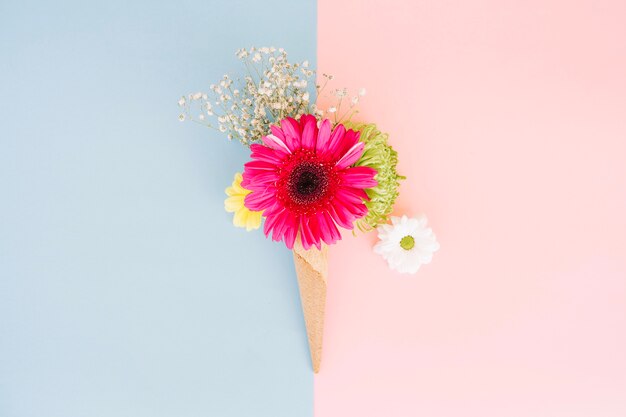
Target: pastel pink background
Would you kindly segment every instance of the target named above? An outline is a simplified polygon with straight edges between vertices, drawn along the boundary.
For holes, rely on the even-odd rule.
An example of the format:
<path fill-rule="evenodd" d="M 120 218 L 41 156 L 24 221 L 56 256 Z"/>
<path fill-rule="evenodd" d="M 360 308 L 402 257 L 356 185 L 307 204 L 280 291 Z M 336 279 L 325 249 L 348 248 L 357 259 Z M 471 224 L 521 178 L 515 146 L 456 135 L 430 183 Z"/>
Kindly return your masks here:
<path fill-rule="evenodd" d="M 381 258 L 370 253 L 376 235 L 349 237 L 332 251 L 323 364 L 315 382 L 315 417 L 398 417 L 402 416 L 457 417 L 626 416 L 626 1 L 399 1 L 319 0 L 319 69 L 336 75 L 336 87 L 368 87 L 360 118 L 377 122 L 400 153 L 400 171 L 409 178 L 402 186 L 396 213 L 427 214 L 442 246 L 432 262 L 412 277 L 391 272 Z"/>

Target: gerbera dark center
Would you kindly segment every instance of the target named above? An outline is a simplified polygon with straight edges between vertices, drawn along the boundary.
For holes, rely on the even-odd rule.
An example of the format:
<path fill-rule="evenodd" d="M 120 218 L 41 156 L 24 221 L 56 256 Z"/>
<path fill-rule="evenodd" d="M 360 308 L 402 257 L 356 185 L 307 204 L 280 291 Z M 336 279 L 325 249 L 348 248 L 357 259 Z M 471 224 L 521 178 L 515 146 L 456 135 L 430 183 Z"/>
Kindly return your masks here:
<path fill-rule="evenodd" d="M 294 168 L 290 175 L 287 183 L 289 195 L 293 201 L 299 204 L 310 204 L 318 200 L 325 195 L 329 182 L 327 170 L 323 164 L 318 164 L 310 162 L 304 162 Z"/>
<path fill-rule="evenodd" d="M 315 173 L 306 171 L 301 173 L 300 177 L 296 181 L 295 185 L 298 193 L 302 195 L 309 195 L 314 193 L 318 188 L 320 182 L 320 178 Z"/>

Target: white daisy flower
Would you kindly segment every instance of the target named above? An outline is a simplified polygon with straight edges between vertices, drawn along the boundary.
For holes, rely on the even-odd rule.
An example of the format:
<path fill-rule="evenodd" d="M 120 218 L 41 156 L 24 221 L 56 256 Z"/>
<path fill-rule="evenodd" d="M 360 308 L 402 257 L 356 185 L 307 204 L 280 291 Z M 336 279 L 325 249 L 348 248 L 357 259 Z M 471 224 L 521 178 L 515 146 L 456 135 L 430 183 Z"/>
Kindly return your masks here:
<path fill-rule="evenodd" d="M 431 228 L 427 227 L 427 219 L 423 214 L 415 218 L 408 218 L 405 214 L 401 217 L 391 217 L 392 225 L 386 224 L 378 226 L 378 237 L 380 240 L 374 247 L 374 252 L 381 255 L 388 263 L 389 267 L 401 273 L 406 273 L 415 274 L 422 264 L 428 264 L 432 259 L 433 253 L 438 250 L 440 246 Z"/>

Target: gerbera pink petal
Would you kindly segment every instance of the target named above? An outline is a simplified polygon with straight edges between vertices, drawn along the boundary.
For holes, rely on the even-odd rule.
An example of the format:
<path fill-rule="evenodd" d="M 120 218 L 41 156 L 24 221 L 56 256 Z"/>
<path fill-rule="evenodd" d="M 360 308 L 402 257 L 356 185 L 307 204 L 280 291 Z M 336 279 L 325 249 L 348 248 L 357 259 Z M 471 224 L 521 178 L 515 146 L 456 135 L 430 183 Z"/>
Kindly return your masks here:
<path fill-rule="evenodd" d="M 249 210 L 254 211 L 262 211 L 270 207 L 274 204 L 274 196 L 270 194 L 257 191 L 254 191 L 244 197 L 244 204 Z"/>
<path fill-rule="evenodd" d="M 276 165 L 266 161 L 257 160 L 253 160 L 244 164 L 244 171 L 247 170 L 258 170 L 256 171 L 264 170 L 275 171 L 276 169 Z"/>
<path fill-rule="evenodd" d="M 252 144 L 250 148 L 252 152 L 251 154 L 251 158 L 274 164 L 275 165 L 281 162 L 282 158 L 279 153 L 277 153 L 271 149 L 266 146 L 258 144 Z"/>
<path fill-rule="evenodd" d="M 356 219 L 360 218 L 366 215 L 367 213 L 367 207 L 362 203 L 358 204 L 352 203 L 347 208 L 351 213 L 354 217 Z"/>
<path fill-rule="evenodd" d="M 301 116 L 299 121 L 300 129 L 302 132 L 304 129 L 305 125 L 309 123 L 311 121 L 315 121 L 313 122 L 317 123 L 317 121 L 316 117 L 310 114 L 306 114 Z"/>
<path fill-rule="evenodd" d="M 267 217 L 270 217 L 276 214 L 285 209 L 285 207 L 281 204 L 275 200 L 275 204 L 274 204 L 270 207 L 264 211 L 263 215 Z"/>
<path fill-rule="evenodd" d="M 321 251 L 321 245 L 323 237 L 324 239 L 325 232 L 320 225 L 318 221 L 318 217 L 315 215 L 309 216 L 309 228 L 311 232 L 312 236 L 311 237 L 313 241 L 312 243 Z"/>
<path fill-rule="evenodd" d="M 300 228 L 302 244 L 305 250 L 309 249 L 314 245 L 319 245 L 315 238 L 311 227 L 313 222 L 313 218 L 302 215 L 300 219 Z"/>
<path fill-rule="evenodd" d="M 263 172 L 255 173 L 253 176 L 254 181 L 250 182 L 245 186 L 242 185 L 242 187 L 251 191 L 254 190 L 264 191 L 267 193 L 270 187 L 272 187 L 278 178 L 278 174 L 273 171 L 261 171 Z M 275 190 L 275 188 L 272 189 Z"/>
<path fill-rule="evenodd" d="M 264 226 L 264 234 L 269 237 L 270 232 L 273 232 L 274 227 L 279 220 L 282 212 L 286 209 L 275 204 L 268 209 L 264 214 L 271 212 L 272 214 L 266 216 L 266 220 Z"/>
<path fill-rule="evenodd" d="M 289 220 L 289 214 L 286 210 L 277 215 L 277 220 L 274 226 L 272 240 L 276 241 L 280 241 L 284 239 L 285 232 L 286 232 L 289 225 L 288 218 Z"/>
<path fill-rule="evenodd" d="M 346 131 L 344 126 L 340 124 L 340 125 L 336 126 L 332 132 L 328 142 L 327 149 L 327 153 L 333 155 L 338 154 L 337 150 L 339 149 L 343 141 Z"/>
<path fill-rule="evenodd" d="M 286 223 L 287 227 L 284 234 L 284 240 L 286 245 L 288 249 L 293 249 L 293 248 L 299 227 L 298 226 L 298 219 L 290 213 Z"/>
<path fill-rule="evenodd" d="M 251 190 L 258 186 L 261 182 L 256 179 L 264 179 L 266 174 L 276 174 L 276 171 L 261 167 L 257 168 L 253 166 L 246 166 L 246 163 L 244 166 L 244 171 L 242 177 L 242 182 L 241 184 L 243 188 Z"/>
<path fill-rule="evenodd" d="M 308 220 L 305 216 L 300 216 L 299 221 L 299 238 L 301 242 L 304 249 L 308 250 L 311 246 L 312 245 L 309 241 L 310 231 L 308 227 Z"/>
<path fill-rule="evenodd" d="M 343 179 L 353 187 L 360 188 L 371 188 L 377 186 L 378 182 L 374 178 L 377 172 L 376 170 L 370 167 L 364 167 L 360 166 L 351 168 L 345 170 L 340 174 Z"/>
<path fill-rule="evenodd" d="M 368 211 L 363 203 L 363 200 L 367 198 L 367 196 L 363 191 L 364 196 L 359 194 L 352 190 L 348 188 L 341 188 L 337 193 L 335 197 L 343 206 L 353 214 L 358 217 L 362 217 Z"/>
<path fill-rule="evenodd" d="M 286 142 L 286 139 L 283 131 L 280 127 L 276 125 L 271 125 L 273 126 L 270 126 L 271 133 L 275 136 L 276 136 L 285 142 Z"/>
<path fill-rule="evenodd" d="M 347 167 L 357 162 L 361 156 L 363 152 L 364 148 L 364 142 L 358 142 L 349 149 L 341 158 L 336 164 L 337 168 L 342 169 Z"/>
<path fill-rule="evenodd" d="M 346 195 L 350 195 L 360 199 L 360 201 L 369 200 L 369 196 L 367 194 L 364 189 L 351 187 L 349 186 L 343 186 L 338 190 L 338 194 Z"/>
<path fill-rule="evenodd" d="M 241 186 L 246 189 L 250 190 L 259 189 L 263 189 L 267 188 L 269 184 L 266 182 L 267 178 L 264 174 L 272 174 L 274 171 L 262 170 L 257 170 L 248 168 L 244 171 Z M 262 182 L 256 178 L 265 180 Z"/>
<path fill-rule="evenodd" d="M 292 118 L 286 118 L 281 121 L 282 130 L 285 136 L 286 142 L 291 150 L 294 151 L 300 148 L 301 144 L 301 130 L 300 126 L 296 120 Z"/>
<path fill-rule="evenodd" d="M 308 226 L 311 233 L 310 242 L 320 250 L 321 248 L 323 232 L 319 225 L 317 217 L 313 215 L 308 218 L 309 222 Z"/>
<path fill-rule="evenodd" d="M 292 152 L 284 141 L 277 136 L 272 134 L 262 137 L 262 140 L 265 145 L 272 149 L 279 152 L 283 152 L 289 154 L 293 153 Z"/>
<path fill-rule="evenodd" d="M 316 216 L 318 224 L 322 232 L 321 236 L 325 243 L 330 245 L 341 239 L 341 236 L 334 222 L 328 212 L 324 211 L 325 212 L 319 212 Z"/>
<path fill-rule="evenodd" d="M 249 169 L 244 172 L 241 185 L 244 188 L 250 190 L 256 189 L 260 189 L 261 184 L 264 188 L 268 186 L 266 183 L 262 183 L 256 180 L 257 176 L 266 173 L 271 173 L 271 171 L 253 170 Z M 258 178 L 263 178 L 262 176 Z"/>
<path fill-rule="evenodd" d="M 308 115 L 302 115 L 300 122 L 302 126 L 302 148 L 307 149 L 315 149 L 316 145 L 317 135 L 317 123 L 315 117 Z"/>
<path fill-rule="evenodd" d="M 352 129 L 348 129 L 345 133 L 341 141 L 333 151 L 335 155 L 342 156 L 356 144 L 359 142 L 360 132 L 356 132 Z"/>
<path fill-rule="evenodd" d="M 329 142 L 331 131 L 331 127 L 330 120 L 326 119 L 321 123 L 319 128 L 317 140 L 316 145 L 316 150 L 320 153 L 324 153 L 328 150 Z"/>
<path fill-rule="evenodd" d="M 328 244 L 332 241 L 331 234 L 329 227 L 326 223 L 324 218 L 318 213 L 311 217 L 313 222 L 315 226 L 314 230 L 321 240 Z"/>
<path fill-rule="evenodd" d="M 330 215 L 337 224 L 342 227 L 349 230 L 353 229 L 353 223 L 356 217 L 350 212 L 348 208 L 341 203 L 338 199 L 334 199 L 333 204 L 329 208 Z"/>

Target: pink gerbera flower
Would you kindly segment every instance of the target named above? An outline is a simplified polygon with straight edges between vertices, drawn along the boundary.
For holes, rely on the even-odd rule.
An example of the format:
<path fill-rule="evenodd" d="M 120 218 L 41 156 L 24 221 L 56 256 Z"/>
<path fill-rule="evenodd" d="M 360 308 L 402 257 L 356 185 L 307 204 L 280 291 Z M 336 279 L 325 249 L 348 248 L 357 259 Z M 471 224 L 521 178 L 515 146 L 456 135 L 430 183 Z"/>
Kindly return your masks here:
<path fill-rule="evenodd" d="M 368 167 L 352 167 L 363 153 L 364 145 L 359 139 L 360 132 L 349 130 L 339 123 L 331 132 L 331 122 L 325 119 L 318 128 L 316 118 L 311 115 L 303 115 L 299 122 L 292 118 L 281 120 L 281 126 L 271 126 L 272 134 L 262 138 L 263 144 L 252 144 L 252 161 L 245 164 L 242 186 L 252 192 L 245 197 L 245 206 L 252 211 L 263 211 L 266 218 L 264 228 L 267 237 L 272 231 L 272 239 L 278 241 L 283 240 L 291 250 L 299 231 L 303 247 L 307 250 L 314 245 L 321 249 L 321 241 L 331 245 L 342 238 L 336 225 L 352 230 L 354 221 L 368 213 L 363 200 L 368 198 L 364 190 L 376 186 L 375 170 Z"/>

